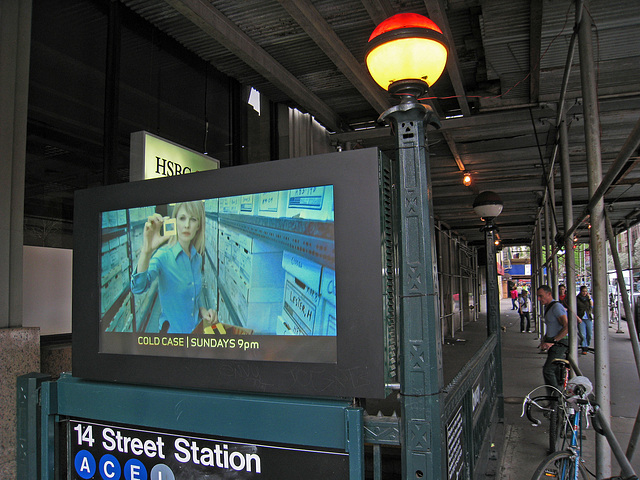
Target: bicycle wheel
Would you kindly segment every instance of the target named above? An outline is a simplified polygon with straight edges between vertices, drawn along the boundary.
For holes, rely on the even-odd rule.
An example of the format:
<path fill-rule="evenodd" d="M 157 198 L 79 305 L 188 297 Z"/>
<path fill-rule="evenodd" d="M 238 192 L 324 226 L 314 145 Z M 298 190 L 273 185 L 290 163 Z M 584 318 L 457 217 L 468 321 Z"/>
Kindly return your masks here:
<path fill-rule="evenodd" d="M 567 451 L 561 452 L 554 452 L 543 460 L 532 476 L 532 480 L 546 480 L 550 479 L 573 480 L 576 459 L 574 454 Z M 589 480 L 585 468 L 580 464 L 578 467 L 578 480 Z"/>

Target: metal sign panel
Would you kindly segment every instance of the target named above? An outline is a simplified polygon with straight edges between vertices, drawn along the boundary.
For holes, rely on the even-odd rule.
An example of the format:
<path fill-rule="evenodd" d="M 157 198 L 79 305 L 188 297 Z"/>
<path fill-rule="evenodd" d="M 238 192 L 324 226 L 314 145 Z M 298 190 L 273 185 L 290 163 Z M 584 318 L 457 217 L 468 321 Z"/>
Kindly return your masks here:
<path fill-rule="evenodd" d="M 220 161 L 207 155 L 169 141 L 145 131 L 131 132 L 130 149 L 130 181 L 135 181 L 179 175 L 220 168 Z"/>
<path fill-rule="evenodd" d="M 95 479 L 110 480 L 124 478 L 128 480 L 180 480 L 208 478 L 223 479 L 264 479 L 293 480 L 298 478 L 325 480 L 329 478 L 349 478 L 349 455 L 344 451 L 287 445 L 252 443 L 213 437 L 199 436 L 108 424 L 71 420 L 68 424 L 68 452 L 69 478 L 73 480 Z"/>
<path fill-rule="evenodd" d="M 463 434 L 464 424 L 461 405 L 447 425 L 446 431 L 447 447 L 447 476 L 448 480 L 459 480 L 465 478 L 465 458 Z"/>

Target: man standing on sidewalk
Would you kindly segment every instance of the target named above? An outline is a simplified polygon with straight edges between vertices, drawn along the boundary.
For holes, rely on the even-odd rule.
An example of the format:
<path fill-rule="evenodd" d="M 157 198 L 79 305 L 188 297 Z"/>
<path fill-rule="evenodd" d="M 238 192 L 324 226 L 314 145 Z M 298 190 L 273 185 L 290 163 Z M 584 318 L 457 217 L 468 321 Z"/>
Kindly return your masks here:
<path fill-rule="evenodd" d="M 553 294 L 551 288 L 547 285 L 543 285 L 537 289 L 537 298 L 544 306 L 545 334 L 542 341 L 538 347 L 543 351 L 547 351 L 547 358 L 543 368 L 543 376 L 545 384 L 558 388 L 562 387 L 559 383 L 555 373 L 555 369 L 552 364 L 554 360 L 559 358 L 565 359 L 569 347 L 567 338 L 568 330 L 568 321 L 567 312 L 560 302 L 553 299 Z M 551 396 L 556 392 L 550 392 Z"/>

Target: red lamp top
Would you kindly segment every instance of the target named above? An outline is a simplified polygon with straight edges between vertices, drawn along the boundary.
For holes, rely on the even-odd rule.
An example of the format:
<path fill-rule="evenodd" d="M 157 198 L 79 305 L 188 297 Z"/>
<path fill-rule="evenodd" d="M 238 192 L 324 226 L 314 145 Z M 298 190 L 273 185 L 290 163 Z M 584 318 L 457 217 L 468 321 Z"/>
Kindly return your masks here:
<path fill-rule="evenodd" d="M 414 13 L 401 13 L 392 16 L 382 22 L 375 28 L 370 37 L 369 41 L 378 36 L 389 31 L 405 28 L 424 28 L 434 30 L 441 34 L 443 33 L 436 23 L 430 19 L 422 15 Z"/>
<path fill-rule="evenodd" d="M 388 18 L 377 26 L 369 38 L 365 60 L 368 70 L 375 82 L 395 96 L 405 98 L 409 96 L 418 97 L 439 78 L 445 68 L 448 51 L 446 39 L 440 28 L 430 19 L 422 15 L 414 13 L 401 13 Z"/>

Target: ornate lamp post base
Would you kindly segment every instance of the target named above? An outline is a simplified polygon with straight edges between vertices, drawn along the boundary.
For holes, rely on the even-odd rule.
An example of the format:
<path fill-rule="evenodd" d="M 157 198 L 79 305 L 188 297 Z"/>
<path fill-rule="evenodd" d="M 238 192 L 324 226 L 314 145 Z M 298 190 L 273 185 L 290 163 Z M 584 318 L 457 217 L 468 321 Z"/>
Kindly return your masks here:
<path fill-rule="evenodd" d="M 398 154 L 398 198 L 400 225 L 399 280 L 400 332 L 401 438 L 403 442 L 402 455 L 404 478 L 444 478 L 442 443 L 443 427 L 442 412 L 442 350 L 437 283 L 437 271 L 435 249 L 435 234 L 427 150 L 425 139 L 425 125 L 430 123 L 440 126 L 431 108 L 416 102 L 414 97 L 408 96 L 398 105 L 391 108 L 381 115 L 380 120 L 389 119 L 395 131 Z"/>

